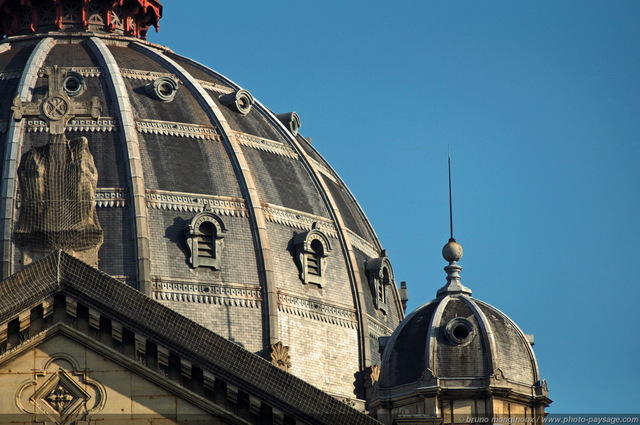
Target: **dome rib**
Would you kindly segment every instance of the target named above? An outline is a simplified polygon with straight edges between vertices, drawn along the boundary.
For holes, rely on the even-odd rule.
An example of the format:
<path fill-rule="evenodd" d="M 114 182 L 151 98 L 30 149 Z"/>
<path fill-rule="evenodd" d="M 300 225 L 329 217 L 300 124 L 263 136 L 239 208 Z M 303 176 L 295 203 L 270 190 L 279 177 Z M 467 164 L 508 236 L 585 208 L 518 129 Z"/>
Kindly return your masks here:
<path fill-rule="evenodd" d="M 286 137 L 309 171 L 315 185 L 320 189 L 320 193 L 328 207 L 330 215 L 336 225 L 338 237 L 343 250 L 347 264 L 348 273 L 355 303 L 359 334 L 360 367 L 362 370 L 373 363 L 369 341 L 369 325 L 367 317 L 363 286 L 360 278 L 360 274 L 350 237 L 339 209 L 328 188 L 312 160 L 296 139 L 280 120 L 257 100 L 255 105 L 274 126 Z"/>
<path fill-rule="evenodd" d="M 17 121 L 11 119 L 5 143 L 7 147 L 5 153 L 2 175 L 2 203 L 0 207 L 0 212 L 2 219 L 2 279 L 6 278 L 13 274 L 14 245 L 12 239 L 13 218 L 18 187 L 16 183 L 17 176 L 16 172 L 21 154 L 24 137 L 25 120 Z M 18 87 L 18 97 L 23 102 L 30 102 L 38 78 L 38 74 L 51 50 L 57 43 L 54 38 L 48 37 L 40 40 L 32 52 L 23 71 Z"/>
<path fill-rule="evenodd" d="M 268 331 L 264 334 L 269 336 L 269 345 L 279 342 L 277 296 L 277 292 L 273 262 L 265 218 L 261 205 L 257 189 L 247 161 L 241 148 L 231 135 L 232 131 L 228 123 L 214 101 L 201 85 L 181 66 L 177 62 L 158 51 L 138 42 L 133 42 L 130 47 L 164 64 L 183 80 L 206 112 L 212 123 L 218 127 L 222 139 L 233 162 L 240 185 L 245 193 L 254 240 L 259 252 L 262 272 L 260 274 L 263 281 L 268 313 L 268 319 L 264 325 Z"/>
<path fill-rule="evenodd" d="M 99 37 L 90 37 L 90 45 L 107 74 L 108 85 L 113 101 L 117 105 L 116 111 L 120 125 L 120 129 L 126 148 L 125 150 L 128 162 L 129 186 L 133 209 L 132 213 L 134 218 L 135 250 L 139 290 L 150 297 L 152 288 L 151 281 L 150 239 L 144 177 L 141 159 L 138 135 L 136 128 L 130 99 L 126 86 L 115 58 L 104 42 Z"/>
<path fill-rule="evenodd" d="M 452 298 L 449 294 L 442 299 L 433 313 L 430 322 L 426 339 L 427 346 L 431 350 L 424 350 L 428 357 L 424 362 L 436 378 L 440 375 L 437 369 L 437 355 L 438 343 L 437 338 L 438 330 L 441 325 L 441 320 L 447 305 Z"/>
<path fill-rule="evenodd" d="M 481 329 L 481 335 L 488 348 L 488 351 L 486 359 L 490 365 L 492 374 L 499 367 L 496 361 L 497 347 L 493 331 L 490 323 L 486 316 L 471 297 L 465 296 L 459 297 L 466 303 L 473 312 L 476 317 L 476 320 Z"/>

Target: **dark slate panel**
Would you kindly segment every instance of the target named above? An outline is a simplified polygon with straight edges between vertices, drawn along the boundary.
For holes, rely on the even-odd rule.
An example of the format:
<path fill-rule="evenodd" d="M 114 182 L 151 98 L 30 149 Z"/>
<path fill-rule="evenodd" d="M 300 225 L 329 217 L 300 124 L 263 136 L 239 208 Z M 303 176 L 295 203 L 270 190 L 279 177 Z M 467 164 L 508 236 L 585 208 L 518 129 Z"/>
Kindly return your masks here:
<path fill-rule="evenodd" d="M 321 216 L 328 217 L 328 213 L 317 189 L 310 176 L 301 163 L 297 160 L 271 153 L 251 148 L 244 148 L 245 154 L 251 165 L 253 174 L 262 190 L 261 196 L 263 201 L 293 209 Z"/>
<path fill-rule="evenodd" d="M 322 176 L 329 189 L 339 209 L 346 226 L 351 230 L 364 239 L 376 246 L 375 239 L 371 233 L 368 226 L 365 222 L 359 207 L 354 203 L 347 191 L 344 187 L 339 186 L 330 179 L 325 176 Z"/>
<path fill-rule="evenodd" d="M 211 125 L 209 118 L 197 101 L 183 85 L 180 85 L 173 101 L 169 102 L 162 102 L 151 97 L 146 91 L 145 86 L 151 83 L 150 81 L 134 79 L 125 79 L 125 83 L 129 94 L 133 110 L 135 111 L 136 118 L 196 124 L 201 125 Z"/>
<path fill-rule="evenodd" d="M 81 137 L 86 137 L 89 141 L 89 149 L 94 158 L 94 162 L 98 172 L 98 187 L 128 187 L 128 172 L 125 167 L 124 143 L 121 141 L 119 130 L 108 132 L 72 131 L 67 131 L 66 137 L 71 140 Z"/>
<path fill-rule="evenodd" d="M 0 80 L 0 120 L 7 121 L 12 119 L 12 109 L 11 111 L 12 102 L 16 95 L 18 89 L 19 79 L 11 79 L 9 80 Z"/>
<path fill-rule="evenodd" d="M 117 63 L 120 68 L 157 72 L 168 72 L 163 67 L 144 54 L 128 48 L 109 45 L 107 46 L 115 58 Z"/>
<path fill-rule="evenodd" d="M 174 136 L 145 133 L 139 133 L 140 146 L 142 159 L 145 170 L 145 181 L 148 188 L 153 189 L 236 197 L 241 197 L 241 193 L 229 158 L 221 142 L 214 140 L 204 140 Z"/>
<path fill-rule="evenodd" d="M 403 324 L 401 329 L 396 331 L 395 341 L 392 346 L 388 346 L 386 350 L 392 350 L 388 353 L 389 361 L 385 364 L 386 370 L 383 367 L 384 380 L 383 385 L 390 387 L 406 384 L 419 380 L 426 368 L 426 363 L 427 355 L 426 350 L 428 341 L 426 339 L 432 315 L 438 304 L 437 302 L 432 302 L 421 307 Z"/>
<path fill-rule="evenodd" d="M 97 208 L 98 217 L 102 228 L 104 232 L 104 241 L 99 252 L 99 269 L 110 275 L 121 276 L 135 276 L 136 265 L 135 260 L 135 251 L 133 243 L 134 237 L 131 223 L 133 219 L 131 209 L 127 207 L 111 207 L 107 208 Z"/>
<path fill-rule="evenodd" d="M 98 67 L 99 63 L 90 51 L 88 47 L 83 44 L 77 44 L 58 44 L 53 47 L 46 59 L 44 66 L 50 66 L 64 64 L 65 67 Z"/>
<path fill-rule="evenodd" d="M 23 70 L 35 46 L 24 47 L 12 48 L 4 53 L 0 54 L 0 72 L 9 71 L 16 71 Z"/>

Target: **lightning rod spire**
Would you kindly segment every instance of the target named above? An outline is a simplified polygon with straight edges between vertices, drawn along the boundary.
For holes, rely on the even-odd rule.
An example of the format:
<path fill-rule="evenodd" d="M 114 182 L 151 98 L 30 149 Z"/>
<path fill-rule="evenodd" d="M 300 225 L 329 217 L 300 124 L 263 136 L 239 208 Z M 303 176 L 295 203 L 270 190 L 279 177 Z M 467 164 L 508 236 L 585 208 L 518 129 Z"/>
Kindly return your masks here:
<path fill-rule="evenodd" d="M 449 195 L 450 229 L 450 239 L 451 241 L 455 241 L 453 234 L 453 215 L 452 210 L 453 212 L 452 205 L 452 191 L 451 168 L 451 164 L 450 149 L 448 152 L 448 175 L 449 191 Z"/>

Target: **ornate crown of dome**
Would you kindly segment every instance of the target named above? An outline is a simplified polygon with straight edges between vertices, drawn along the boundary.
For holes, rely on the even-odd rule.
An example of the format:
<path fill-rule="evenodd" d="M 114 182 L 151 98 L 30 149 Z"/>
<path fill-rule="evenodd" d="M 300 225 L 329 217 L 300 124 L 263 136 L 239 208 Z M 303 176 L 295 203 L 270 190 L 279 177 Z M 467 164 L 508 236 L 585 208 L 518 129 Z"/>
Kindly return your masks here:
<path fill-rule="evenodd" d="M 148 29 L 152 26 L 159 28 L 158 23 L 162 15 L 162 4 L 156 0 L 78 0 L 74 1 L 48 0 L 0 0 L 0 37 L 51 31 L 68 31 L 86 30 L 112 32 L 145 39 Z"/>
<path fill-rule="evenodd" d="M 546 383 L 540 380 L 537 363 L 531 346 L 533 342 L 502 312 L 488 304 L 472 298 L 470 289 L 461 284 L 459 273 L 461 268 L 457 263 L 462 256 L 462 247 L 453 238 L 443 247 L 443 257 L 450 263 L 445 268 L 447 275 L 447 284 L 437 291 L 437 298 L 421 306 L 405 318 L 391 336 L 384 350 L 377 392 L 379 399 L 377 404 L 400 412 L 430 414 L 441 417 L 448 410 L 441 405 L 419 402 L 421 407 L 410 406 L 409 395 L 425 397 L 453 397 L 461 403 L 464 399 L 472 400 L 481 393 L 486 397 L 498 394 L 505 396 L 505 400 L 522 404 L 524 409 L 548 405 Z M 486 415 L 502 413 L 490 404 L 472 414 Z M 538 413 L 523 411 L 522 415 Z"/>
<path fill-rule="evenodd" d="M 390 264 L 367 218 L 341 179 L 310 143 L 298 133 L 301 118 L 294 112 L 275 114 L 255 100 L 249 92 L 218 73 L 164 47 L 141 40 L 150 24 L 157 26 L 163 6 L 154 0 L 87 1 L 73 0 L 39 1 L 0 0 L 2 32 L 8 37 L 0 43 L 0 144 L 4 160 L 0 165 L 2 200 L 0 206 L 2 273 L 6 278 L 55 249 L 62 249 L 218 333 L 269 359 L 328 392 L 354 398 L 354 376 L 380 361 L 377 338 L 390 334 L 404 314 Z"/>

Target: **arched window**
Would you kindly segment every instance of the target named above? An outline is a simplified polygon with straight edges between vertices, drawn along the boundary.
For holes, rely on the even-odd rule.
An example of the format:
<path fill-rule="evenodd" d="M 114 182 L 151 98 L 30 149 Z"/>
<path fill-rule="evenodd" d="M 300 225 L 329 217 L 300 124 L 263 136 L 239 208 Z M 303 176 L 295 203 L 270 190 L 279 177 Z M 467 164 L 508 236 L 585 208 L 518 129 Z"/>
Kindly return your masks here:
<path fill-rule="evenodd" d="M 296 235 L 294 239 L 295 255 L 296 262 L 299 268 L 300 278 L 305 284 L 315 284 L 322 287 L 326 282 L 327 260 L 331 247 L 328 237 L 317 228 L 317 224 L 315 222 L 311 231 Z"/>
<path fill-rule="evenodd" d="M 214 226 L 209 222 L 203 222 L 199 227 L 198 231 L 198 235 L 196 236 L 197 242 L 197 254 L 201 261 L 207 259 L 216 259 L 215 245 L 215 241 L 216 231 Z"/>
<path fill-rule="evenodd" d="M 375 308 L 385 313 L 388 311 L 388 297 L 390 296 L 394 282 L 392 269 L 385 250 L 383 250 L 380 257 L 368 260 L 366 263 L 366 269 L 372 294 L 374 300 Z"/>
<path fill-rule="evenodd" d="M 307 265 L 308 273 L 315 276 L 321 276 L 321 263 L 323 251 L 323 247 L 321 242 L 316 239 L 311 242 L 309 251 L 304 254 L 307 258 Z"/>
<path fill-rule="evenodd" d="M 215 270 L 220 270 L 222 262 L 223 234 L 226 230 L 224 224 L 220 218 L 205 208 L 205 211 L 194 216 L 190 223 L 186 226 L 185 231 L 187 238 L 187 245 L 190 251 L 190 263 L 192 267 L 209 267 Z"/>
<path fill-rule="evenodd" d="M 390 283 L 389 270 L 386 266 L 383 266 L 382 271 L 382 278 L 377 287 L 378 297 L 378 301 L 383 304 L 386 304 L 386 291 Z"/>

